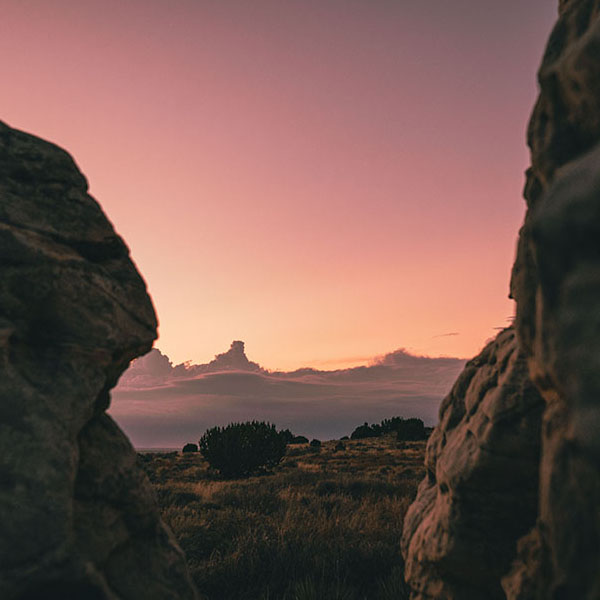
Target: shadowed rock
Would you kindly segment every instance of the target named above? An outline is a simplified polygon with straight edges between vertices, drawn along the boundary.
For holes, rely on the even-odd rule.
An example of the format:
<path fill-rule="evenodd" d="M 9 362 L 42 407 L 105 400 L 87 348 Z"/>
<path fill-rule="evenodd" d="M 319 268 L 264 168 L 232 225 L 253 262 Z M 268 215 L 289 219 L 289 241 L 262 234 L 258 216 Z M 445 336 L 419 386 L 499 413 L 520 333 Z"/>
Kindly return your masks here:
<path fill-rule="evenodd" d="M 161 520 L 148 482 L 136 466 L 136 455 L 127 438 L 105 412 L 110 400 L 109 392 L 132 359 L 149 351 L 156 336 L 156 319 L 145 285 L 129 257 L 128 249 L 87 190 L 87 183 L 68 154 L 54 145 L 0 124 L 0 377 L 2 382 L 0 404 L 0 597 L 7 600 L 24 598 L 195 599 L 182 552 Z"/>
<path fill-rule="evenodd" d="M 546 402 L 542 431 L 543 452 L 540 468 L 540 504 L 537 526 L 519 544 L 519 558 L 503 582 L 508 598 L 515 600 L 557 598 L 600 599 L 600 114 L 600 2 L 573 0 L 561 4 L 561 17 L 552 34 L 539 73 L 540 95 L 530 123 L 528 140 L 533 158 L 526 189 L 528 210 L 520 237 L 511 290 L 518 306 L 517 319 L 519 339 L 529 358 L 530 371 Z"/>
<path fill-rule="evenodd" d="M 485 347 L 479 356 L 469 362 L 440 408 L 440 422 L 433 432 L 427 445 L 426 458 L 427 477 L 420 485 L 417 497 L 406 515 L 402 545 L 406 559 L 405 576 L 414 591 L 414 598 L 451 600 L 504 598 L 499 580 L 507 570 L 514 555 L 515 542 L 535 523 L 538 497 L 539 426 L 544 402 L 527 375 L 527 365 L 517 346 L 514 331 L 508 328 Z"/>
<path fill-rule="evenodd" d="M 535 409 L 521 426 L 498 432 L 498 440 L 515 434 L 537 440 L 541 430 L 537 510 L 530 529 L 513 548 L 514 562 L 501 582 L 505 597 L 511 600 L 598 600 L 600 594 L 600 4 L 597 0 L 560 0 L 559 20 L 551 35 L 539 73 L 540 93 L 527 131 L 532 163 L 527 175 L 525 193 L 528 209 L 520 234 L 510 291 L 517 304 L 517 350 L 527 362 L 529 374 L 544 400 L 542 417 Z M 442 408 L 440 427 L 428 446 L 428 468 L 435 461 L 435 479 L 423 482 L 406 519 L 403 547 L 413 599 L 504 597 L 499 589 L 500 568 L 486 569 L 484 558 L 490 544 L 481 539 L 495 530 L 491 521 L 474 535 L 464 528 L 466 505 L 479 514 L 476 502 L 494 489 L 495 482 L 473 480 L 473 462 L 464 460 L 479 444 L 480 436 L 458 434 L 465 425 L 464 407 L 469 390 L 462 396 L 453 392 Z M 506 536 L 496 554 L 503 568 L 519 528 L 506 526 Z M 530 505 L 531 495 L 515 484 L 512 497 L 513 510 L 520 519 L 524 504 Z M 514 404 L 524 410 L 529 404 L 530 394 L 516 395 Z M 497 477 L 504 477 L 513 457 L 496 465 Z M 460 425 L 450 428 L 445 414 L 457 413 Z M 468 571 L 480 585 L 476 591 L 464 578 Z M 475 422 L 482 418 L 483 402 L 470 418 Z M 521 371 L 522 390 L 528 377 Z M 484 364 L 481 368 L 483 378 L 489 367 Z M 504 523 L 501 512 L 497 524 Z M 510 509 L 510 496 L 504 508 Z M 483 580 L 477 573 L 487 573 Z"/>

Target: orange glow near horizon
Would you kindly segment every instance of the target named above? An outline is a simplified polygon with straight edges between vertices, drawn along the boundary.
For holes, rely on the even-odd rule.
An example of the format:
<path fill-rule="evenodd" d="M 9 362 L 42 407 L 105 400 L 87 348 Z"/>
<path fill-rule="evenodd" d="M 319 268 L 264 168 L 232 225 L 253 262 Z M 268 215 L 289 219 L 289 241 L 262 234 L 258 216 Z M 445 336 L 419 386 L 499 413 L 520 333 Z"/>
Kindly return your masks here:
<path fill-rule="evenodd" d="M 1 120 L 67 148 L 90 181 L 90 189 L 127 242 L 153 297 L 161 325 L 157 346 L 175 362 L 206 362 L 236 339 L 245 340 L 248 357 L 269 369 L 349 367 L 401 347 L 419 355 L 471 357 L 514 312 L 507 293 L 517 233 L 524 211 L 521 190 L 528 159 L 523 133 L 536 92 L 534 75 L 555 14 L 553 3 L 537 0 L 489 6 L 475 0 L 429 0 L 408 6 L 387 0 L 275 1 L 144 0 L 91 2 L 9 0 L 3 11 L 4 32 L 0 39 Z"/>

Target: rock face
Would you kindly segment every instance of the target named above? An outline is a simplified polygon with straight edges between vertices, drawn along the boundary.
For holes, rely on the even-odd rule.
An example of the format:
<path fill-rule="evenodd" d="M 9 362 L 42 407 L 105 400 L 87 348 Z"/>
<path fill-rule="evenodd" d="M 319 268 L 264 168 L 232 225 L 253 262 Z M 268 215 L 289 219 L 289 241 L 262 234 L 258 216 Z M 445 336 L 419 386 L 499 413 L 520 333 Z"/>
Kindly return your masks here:
<path fill-rule="evenodd" d="M 534 524 L 538 500 L 539 431 L 543 400 L 528 377 L 526 360 L 519 351 L 514 331 L 507 328 L 477 356 L 469 362 L 440 408 L 440 420 L 427 445 L 426 460 L 427 476 L 420 485 L 417 498 L 406 515 L 402 546 L 406 560 L 405 575 L 415 593 L 414 598 L 458 600 L 504 598 L 499 579 L 507 571 L 513 557 L 516 540 Z"/>
<path fill-rule="evenodd" d="M 431 598 L 508 598 L 512 600 L 594 600 L 600 598 L 600 2 L 592 0 L 561 0 L 558 22 L 550 38 L 539 73 L 540 93 L 527 131 L 532 160 L 525 189 L 528 211 L 520 234 L 510 291 L 517 304 L 515 356 L 510 377 L 500 367 L 503 361 L 476 363 L 505 346 L 504 333 L 467 368 L 442 406 L 440 424 L 427 446 L 428 479 L 422 483 L 416 500 L 407 516 L 403 538 L 406 572 L 413 600 Z M 476 379 L 497 378 L 498 398 L 477 403 Z M 530 473 L 530 484 L 510 470 L 519 447 L 524 450 L 517 471 Z M 505 407 L 509 424 L 489 417 L 490 406 Z M 542 412 L 528 381 L 532 380 L 544 400 Z M 496 517 L 481 518 L 485 501 Z M 480 421 L 487 424 L 491 445 L 481 433 Z M 541 444 L 539 462 L 532 471 L 537 445 Z M 511 524 L 505 518 L 512 511 L 516 520 Z M 482 468 L 488 477 L 476 477 Z M 508 485 L 499 490 L 499 478 Z"/>
<path fill-rule="evenodd" d="M 182 552 L 161 520 L 148 481 L 137 468 L 135 451 L 115 423 L 105 414 L 111 389 L 130 360 L 150 350 L 156 335 L 156 319 L 145 285 L 129 257 L 129 252 L 95 201 L 87 193 L 87 183 L 67 153 L 53 145 L 0 124 L 0 376 L 2 383 L 0 405 L 0 597 L 4 599 L 66 598 L 105 599 L 195 599 Z"/>
<path fill-rule="evenodd" d="M 547 404 L 543 419 L 543 451 L 540 473 L 540 502 L 538 526 L 519 546 L 520 559 L 504 582 L 508 598 L 600 598 L 600 50 L 600 2 L 578 0 L 562 3 L 560 19 L 553 32 L 539 74 L 540 96 L 531 119 L 528 140 L 533 158 L 526 188 L 528 212 L 521 232 L 511 291 L 517 302 L 517 322 L 520 341 L 528 357 L 531 374 Z"/>

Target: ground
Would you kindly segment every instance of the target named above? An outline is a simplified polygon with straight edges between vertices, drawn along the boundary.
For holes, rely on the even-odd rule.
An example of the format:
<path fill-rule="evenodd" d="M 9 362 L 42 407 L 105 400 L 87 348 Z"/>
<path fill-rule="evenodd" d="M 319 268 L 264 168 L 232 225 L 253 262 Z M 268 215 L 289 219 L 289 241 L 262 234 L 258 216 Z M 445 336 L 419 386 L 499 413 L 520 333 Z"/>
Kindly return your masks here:
<path fill-rule="evenodd" d="M 392 435 L 381 438 L 343 441 L 344 449 L 336 449 L 337 441 L 324 442 L 320 450 L 304 445 L 288 446 L 287 456 L 273 472 L 242 480 L 223 480 L 210 470 L 199 453 L 140 454 L 139 459 L 154 485 L 163 518 L 172 529 L 186 553 L 192 575 L 200 591 L 210 600 L 401 600 L 407 597 L 403 579 L 403 564 L 399 546 L 404 515 L 424 474 L 423 461 L 425 442 L 399 442 Z"/>

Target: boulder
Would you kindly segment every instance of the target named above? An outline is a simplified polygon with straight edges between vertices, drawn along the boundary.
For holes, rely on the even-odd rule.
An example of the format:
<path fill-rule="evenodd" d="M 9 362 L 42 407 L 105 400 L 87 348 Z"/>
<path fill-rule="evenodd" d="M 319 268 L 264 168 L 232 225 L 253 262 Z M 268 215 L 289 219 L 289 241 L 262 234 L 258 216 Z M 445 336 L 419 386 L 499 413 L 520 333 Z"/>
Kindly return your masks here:
<path fill-rule="evenodd" d="M 503 583 L 508 599 L 575 598 L 589 600 L 600 598 L 600 4 L 584 0 L 562 1 L 560 18 L 552 34 L 539 72 L 540 94 L 530 124 L 528 138 L 532 160 L 525 193 L 529 209 L 520 236 L 511 289 L 517 304 L 517 326 L 520 343 L 528 357 L 530 372 L 546 402 L 542 428 L 542 456 L 540 466 L 540 501 L 537 525 L 519 544 L 518 558 Z"/>
<path fill-rule="evenodd" d="M 129 257 L 129 251 L 87 189 L 87 182 L 67 153 L 56 146 L 0 123 L 0 379 L 0 597 L 6 600 L 43 598 L 128 599 L 195 599 L 184 556 L 161 519 L 148 481 L 136 465 L 136 455 L 130 442 L 105 412 L 110 403 L 110 391 L 132 359 L 149 351 L 156 336 L 156 317 L 143 280 Z"/>
<path fill-rule="evenodd" d="M 560 0 L 558 22 L 550 37 L 538 75 L 540 90 L 527 133 L 532 158 L 525 188 L 527 211 L 519 238 L 510 291 L 517 304 L 512 375 L 501 375 L 500 361 L 469 364 L 442 406 L 440 424 L 429 441 L 427 453 L 428 475 L 406 517 L 403 539 L 407 581 L 413 589 L 411 598 L 507 598 L 511 600 L 597 600 L 600 596 L 600 3 L 593 0 Z M 502 407 L 482 390 L 483 402 L 474 402 L 478 394 L 475 381 L 488 379 L 507 402 L 510 427 L 489 416 L 490 406 Z M 524 448 L 518 470 L 530 471 L 530 484 L 509 469 L 516 459 L 499 448 Z M 479 357 L 505 354 L 504 331 L 493 344 L 497 349 L 490 354 L 490 345 Z M 490 502 L 497 518 L 481 518 L 485 502 Z M 531 380 L 543 399 L 542 409 L 531 388 Z M 516 523 L 505 520 L 512 507 Z M 493 491 L 502 478 L 508 487 Z M 491 428 L 482 437 L 480 422 Z M 539 447 L 538 467 L 532 470 Z M 482 468 L 487 477 L 475 476 Z"/>
<path fill-rule="evenodd" d="M 545 404 L 528 376 L 526 359 L 519 351 L 514 331 L 507 328 L 474 359 L 469 362 L 440 407 L 440 422 L 429 439 L 426 451 L 426 476 L 419 486 L 417 497 L 405 517 L 402 548 L 405 559 L 405 577 L 411 588 L 415 599 L 476 600 L 504 598 L 499 579 L 510 567 L 516 542 L 535 522 L 538 502 L 538 470 L 540 447 L 540 417 Z"/>

